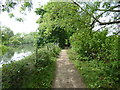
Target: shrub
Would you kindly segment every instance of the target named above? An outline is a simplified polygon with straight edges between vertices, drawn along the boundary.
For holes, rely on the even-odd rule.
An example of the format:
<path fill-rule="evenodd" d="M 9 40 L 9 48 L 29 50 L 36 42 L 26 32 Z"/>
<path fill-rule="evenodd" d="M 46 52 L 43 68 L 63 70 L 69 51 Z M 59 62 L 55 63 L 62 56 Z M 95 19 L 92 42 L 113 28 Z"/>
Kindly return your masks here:
<path fill-rule="evenodd" d="M 115 35 L 107 36 L 108 31 L 107 30 L 103 30 L 101 31 L 96 31 L 92 32 L 88 31 L 79 31 L 76 33 L 74 33 L 70 40 L 71 40 L 71 45 L 74 53 L 76 53 L 74 57 L 73 55 L 72 57 L 75 61 L 78 60 L 77 62 L 78 64 L 76 65 L 81 65 L 82 62 L 80 63 L 79 61 L 84 61 L 85 65 L 88 65 L 87 69 L 92 68 L 95 66 L 98 68 L 100 68 L 100 70 L 95 73 L 98 73 L 92 76 L 97 78 L 91 78 L 93 79 L 92 86 L 89 86 L 93 88 L 98 87 L 109 87 L 107 88 L 115 87 L 119 86 L 120 78 L 119 80 L 120 74 L 120 72 L 118 70 L 120 69 L 120 65 L 119 61 L 120 59 L 119 55 L 120 51 L 119 46 L 119 35 Z M 89 77 L 86 69 L 83 69 L 83 72 L 85 72 L 85 79 L 89 81 L 90 75 Z M 103 79 L 98 79 L 99 76 L 100 78 L 102 74 L 104 79 Z M 84 66 L 83 66 L 81 66 L 77 69 L 84 68 Z M 101 82 L 100 80 L 101 80 L 103 81 Z M 89 83 L 91 83 L 90 81 Z M 94 66 L 91 66 L 92 65 Z"/>
<path fill-rule="evenodd" d="M 85 83 L 88 88 L 115 88 L 113 89 L 118 88 L 120 88 L 119 84 L 120 82 L 120 70 L 119 72 L 120 66 L 120 62 L 118 61 L 112 61 L 108 63 L 105 63 L 107 62 L 101 60 L 101 61 L 96 60 L 82 61 L 77 60 L 77 57 L 76 52 L 72 51 L 74 50 L 69 50 L 68 52 L 70 60 L 72 60 L 72 61 L 75 65 L 83 78 Z"/>
<path fill-rule="evenodd" d="M 9 49 L 9 48 L 3 45 L 0 45 L 0 49 L 1 51 L 0 56 L 5 54 Z"/>
<path fill-rule="evenodd" d="M 108 31 L 106 30 L 102 30 L 104 31 L 96 31 L 91 33 L 87 31 L 86 32 L 82 31 L 80 31 L 74 34 L 73 35 L 71 38 L 71 42 L 72 48 L 81 56 L 79 56 L 80 58 L 78 59 L 83 60 L 81 59 L 86 60 L 90 60 L 94 59 L 99 60 L 118 60 L 118 49 L 119 51 L 118 46 L 119 46 L 118 43 L 118 35 L 108 36 L 107 35 Z"/>
<path fill-rule="evenodd" d="M 45 47 L 39 49 L 38 52 L 37 57 L 36 59 L 36 55 L 35 53 L 27 57 L 26 58 L 19 61 L 12 62 L 9 64 L 7 64 L 3 65 L 2 70 L 2 87 L 5 88 L 50 88 L 52 84 L 53 76 L 54 78 L 55 64 L 55 59 L 56 61 L 55 57 L 58 56 L 52 53 L 59 53 L 60 50 L 59 47 L 53 44 L 50 44 L 49 49 Z M 54 48 L 55 50 L 53 50 Z M 51 52 L 52 50 L 53 52 Z M 57 51 L 55 52 L 53 51 Z"/>
<path fill-rule="evenodd" d="M 60 48 L 58 46 L 51 43 L 47 44 L 44 46 L 44 48 L 39 49 L 38 52 L 36 63 L 37 68 L 38 67 L 42 67 L 40 66 L 44 67 L 48 65 L 49 64 L 51 64 L 51 60 L 50 62 L 51 57 L 55 57 L 57 54 L 58 56 L 58 54 L 60 50 Z"/>

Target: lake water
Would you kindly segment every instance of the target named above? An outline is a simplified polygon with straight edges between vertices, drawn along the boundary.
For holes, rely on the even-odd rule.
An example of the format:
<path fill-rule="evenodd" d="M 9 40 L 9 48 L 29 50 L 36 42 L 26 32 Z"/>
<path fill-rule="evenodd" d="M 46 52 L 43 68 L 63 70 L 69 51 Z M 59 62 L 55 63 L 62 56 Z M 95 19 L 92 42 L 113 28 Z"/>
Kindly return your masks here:
<path fill-rule="evenodd" d="M 34 46 L 31 44 L 24 44 L 24 45 L 10 46 L 9 45 L 10 49 L 10 50 L 6 52 L 3 56 L 0 56 L 0 67 L 2 67 L 2 64 L 7 64 L 13 61 L 17 61 L 22 59 L 27 56 L 28 56 L 34 52 L 35 50 L 35 46 Z"/>

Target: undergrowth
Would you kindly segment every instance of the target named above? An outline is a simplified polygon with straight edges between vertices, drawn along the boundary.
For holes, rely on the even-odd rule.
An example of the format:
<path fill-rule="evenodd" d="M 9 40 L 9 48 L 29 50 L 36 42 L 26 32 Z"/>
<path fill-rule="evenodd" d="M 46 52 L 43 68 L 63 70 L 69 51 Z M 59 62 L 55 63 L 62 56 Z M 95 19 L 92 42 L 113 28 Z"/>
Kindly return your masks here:
<path fill-rule="evenodd" d="M 59 53 L 60 49 L 57 45 L 52 44 L 48 44 L 50 45 L 46 45 L 44 48 L 40 48 L 38 51 L 37 58 L 36 57 L 36 53 L 33 54 L 19 61 L 11 62 L 13 63 L 3 65 L 2 68 L 2 88 L 49 88 L 51 87 L 54 76 L 55 68 L 56 68 L 55 64 L 56 62 L 56 58 Z"/>
<path fill-rule="evenodd" d="M 78 60 L 77 56 L 77 52 L 76 54 L 73 50 L 69 50 L 68 52 L 70 60 L 73 62 L 79 71 L 80 75 L 83 77 L 84 81 L 88 88 L 120 88 L 120 80 L 119 76 L 120 78 L 120 73 L 119 69 L 120 67 L 120 63 L 119 61 L 115 61 L 107 62 L 107 63 L 103 61 L 95 60 L 91 60 L 85 61 L 87 60 L 82 61 Z M 116 69 L 116 66 L 114 69 L 114 65 L 117 63 L 119 65 Z"/>

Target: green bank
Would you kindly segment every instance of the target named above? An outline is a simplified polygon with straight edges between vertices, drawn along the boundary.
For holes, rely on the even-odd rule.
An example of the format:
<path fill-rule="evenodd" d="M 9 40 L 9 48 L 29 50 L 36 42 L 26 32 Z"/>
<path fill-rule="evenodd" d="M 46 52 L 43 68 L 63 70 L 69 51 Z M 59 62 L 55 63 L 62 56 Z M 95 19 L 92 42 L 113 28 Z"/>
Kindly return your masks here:
<path fill-rule="evenodd" d="M 60 48 L 56 45 L 52 44 L 48 44 L 46 45 L 42 48 L 38 49 L 37 55 L 36 53 L 34 53 L 31 55 L 19 61 L 16 61 L 9 64 L 4 64 L 2 68 L 2 88 L 49 88 L 51 87 L 54 76 L 54 72 L 56 67 L 55 64 L 56 66 L 55 62 L 56 64 L 56 58 L 60 51 Z"/>

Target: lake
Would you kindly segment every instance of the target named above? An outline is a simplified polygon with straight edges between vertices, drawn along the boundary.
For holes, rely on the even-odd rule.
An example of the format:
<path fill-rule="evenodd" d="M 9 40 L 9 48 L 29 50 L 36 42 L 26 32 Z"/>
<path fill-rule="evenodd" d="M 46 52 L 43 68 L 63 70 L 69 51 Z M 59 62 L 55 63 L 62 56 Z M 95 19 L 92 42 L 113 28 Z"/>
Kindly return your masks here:
<path fill-rule="evenodd" d="M 31 55 L 35 50 L 35 46 L 34 46 L 31 44 L 24 44 L 24 45 L 10 46 L 9 45 L 10 49 L 10 50 L 6 52 L 3 56 L 0 56 L 0 66 L 1 68 L 3 64 L 7 64 L 13 61 L 17 61 L 22 59 L 26 57 L 27 56 Z"/>

